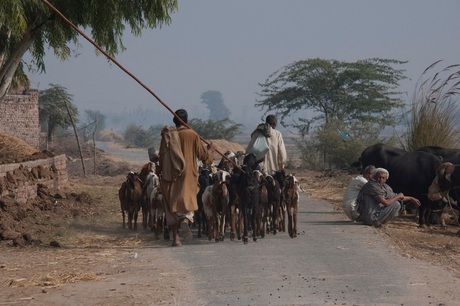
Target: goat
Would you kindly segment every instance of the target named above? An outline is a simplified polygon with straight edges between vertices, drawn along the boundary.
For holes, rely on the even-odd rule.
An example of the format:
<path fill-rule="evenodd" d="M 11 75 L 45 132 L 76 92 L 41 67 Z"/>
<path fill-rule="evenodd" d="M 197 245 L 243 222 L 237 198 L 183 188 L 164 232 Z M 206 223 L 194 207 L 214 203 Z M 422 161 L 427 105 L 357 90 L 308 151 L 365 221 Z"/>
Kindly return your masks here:
<path fill-rule="evenodd" d="M 195 220 L 198 225 L 198 238 L 201 238 L 203 234 L 207 235 L 206 216 L 204 212 L 203 202 L 202 197 L 205 190 L 210 184 L 210 178 L 211 170 L 208 168 L 200 167 L 200 173 L 198 178 L 199 190 L 197 197 L 198 209 L 196 213 L 196 217 Z"/>
<path fill-rule="evenodd" d="M 162 203 L 162 194 L 160 184 L 160 180 L 158 176 L 154 172 L 150 172 L 146 178 L 145 184 L 146 188 L 145 188 L 148 199 L 150 213 L 149 214 L 150 218 L 152 219 L 150 224 L 151 230 L 155 232 L 155 238 L 158 239 L 161 232 L 165 230 L 164 225 L 165 221 L 163 204 Z"/>
<path fill-rule="evenodd" d="M 147 182 L 146 184 L 147 177 L 151 172 L 157 173 L 155 164 L 152 161 L 143 165 L 139 173 L 139 179 L 143 182 L 141 206 L 142 210 L 142 225 L 145 230 L 148 226 L 152 228 L 153 217 L 151 214 L 151 210 L 147 192 L 146 187 L 147 189 Z"/>
<path fill-rule="evenodd" d="M 277 231 L 282 231 L 281 220 L 282 215 L 281 206 L 281 189 L 278 181 L 274 177 L 270 175 L 265 175 L 267 192 L 268 200 L 268 205 L 270 213 L 268 217 L 271 232 L 276 236 Z"/>
<path fill-rule="evenodd" d="M 119 190 L 119 199 L 121 204 L 121 208 L 123 216 L 123 227 L 125 227 L 125 211 L 129 212 L 128 213 L 128 225 L 129 229 L 137 230 L 137 225 L 138 213 L 140 209 L 141 205 L 142 195 L 142 184 L 138 174 L 133 172 L 129 172 L 126 181 L 122 183 L 122 184 Z"/>
<path fill-rule="evenodd" d="M 267 183 L 266 179 L 263 173 L 258 170 L 254 170 L 254 174 L 259 184 L 259 193 L 258 197 L 259 199 L 258 203 L 257 218 L 258 219 L 257 226 L 257 234 L 264 238 L 266 233 L 267 223 L 269 215 L 269 208 L 268 204 L 269 204 L 268 198 Z"/>
<path fill-rule="evenodd" d="M 299 183 L 294 174 L 289 174 L 286 178 L 284 186 L 282 192 L 283 196 L 283 200 L 288 214 L 288 232 L 290 237 L 293 238 L 297 237 L 297 216 L 299 204 L 299 192 L 300 188 Z"/>
<path fill-rule="evenodd" d="M 240 213 L 242 215 L 243 227 L 243 235 L 242 239 L 244 244 L 248 244 L 248 236 L 249 226 L 251 226 L 253 241 L 257 241 L 257 213 L 259 198 L 259 188 L 257 179 L 254 175 L 254 171 L 259 169 L 258 165 L 260 162 L 253 153 L 251 153 L 246 155 L 243 162 L 244 172 L 239 174 L 238 181 L 238 193 Z"/>
<path fill-rule="evenodd" d="M 277 223 L 276 225 L 279 231 L 285 232 L 286 230 L 286 209 L 285 202 L 283 198 L 283 193 L 281 192 L 284 188 L 285 181 L 286 179 L 286 175 L 285 170 L 278 170 L 273 175 L 274 179 L 278 182 L 280 189 L 280 206 L 279 204 Z"/>
<path fill-rule="evenodd" d="M 220 170 L 213 175 L 213 183 L 205 189 L 202 197 L 204 210 L 208 223 L 208 236 L 209 240 L 215 239 L 216 242 L 224 240 L 225 224 L 225 218 L 227 213 L 229 200 L 229 195 L 227 185 L 227 181 L 231 175 L 226 171 Z"/>

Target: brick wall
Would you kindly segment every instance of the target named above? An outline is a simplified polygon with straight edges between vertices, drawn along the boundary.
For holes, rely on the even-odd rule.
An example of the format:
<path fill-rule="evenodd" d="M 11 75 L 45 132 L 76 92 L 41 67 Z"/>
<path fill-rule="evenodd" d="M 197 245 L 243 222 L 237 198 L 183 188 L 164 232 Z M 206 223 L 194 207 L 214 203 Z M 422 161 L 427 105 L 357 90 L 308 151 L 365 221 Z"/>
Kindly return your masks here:
<path fill-rule="evenodd" d="M 4 99 L 0 103 L 0 133 L 17 137 L 25 141 L 34 148 L 39 148 L 39 135 L 40 131 L 38 101 L 38 90 L 28 90 L 30 91 L 25 91 L 21 94 L 17 93 L 6 95 Z"/>
<path fill-rule="evenodd" d="M 0 198 L 5 197 L 9 197 L 13 198 L 20 203 L 26 203 L 29 199 L 33 199 L 37 196 L 38 184 L 46 185 L 52 193 L 56 193 L 61 190 L 64 185 L 68 180 L 67 168 L 65 155 L 59 155 L 52 158 L 37 160 L 14 164 L 8 164 L 0 165 Z"/>

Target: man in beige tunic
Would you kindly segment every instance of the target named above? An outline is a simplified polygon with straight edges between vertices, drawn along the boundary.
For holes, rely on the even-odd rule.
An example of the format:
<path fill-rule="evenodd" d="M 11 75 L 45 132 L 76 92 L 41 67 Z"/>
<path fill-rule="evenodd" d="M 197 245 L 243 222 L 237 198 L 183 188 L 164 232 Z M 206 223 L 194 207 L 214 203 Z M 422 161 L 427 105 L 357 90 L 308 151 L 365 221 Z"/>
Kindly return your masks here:
<path fill-rule="evenodd" d="M 285 146 L 282 134 L 276 129 L 277 125 L 277 117 L 272 114 L 266 117 L 266 123 L 268 130 L 268 134 L 267 141 L 269 149 L 264 158 L 262 167 L 265 172 L 271 175 L 280 170 L 284 170 L 285 165 L 287 160 L 287 155 Z M 249 144 L 247 148 L 251 148 L 253 145 L 257 137 L 257 131 L 254 131 L 251 135 L 251 139 Z"/>
<path fill-rule="evenodd" d="M 162 141 L 159 152 L 161 172 L 165 174 L 175 173 L 178 175 L 172 175 L 169 181 L 162 177 L 161 186 L 163 194 L 163 199 L 166 215 L 167 224 L 172 228 L 173 238 L 172 246 L 180 246 L 181 244 L 178 232 L 179 223 L 186 239 L 192 239 L 192 234 L 188 223 L 193 222 L 194 211 L 198 210 L 197 195 L 199 190 L 198 181 L 198 160 L 200 160 L 206 165 L 211 165 L 213 157 L 211 153 L 214 149 L 212 145 L 206 149 L 203 145 L 199 136 L 194 130 L 185 127 L 175 116 L 173 120 L 176 126 L 177 134 L 171 133 L 172 136 L 168 143 L 164 141 L 164 136 L 162 131 Z M 179 109 L 174 113 L 186 124 L 188 120 L 188 113 L 183 109 Z M 172 168 L 177 167 L 177 163 L 183 167 L 182 172 Z M 184 160 L 180 161 L 175 155 L 180 155 L 181 152 Z M 177 141 L 181 145 L 177 149 Z"/>

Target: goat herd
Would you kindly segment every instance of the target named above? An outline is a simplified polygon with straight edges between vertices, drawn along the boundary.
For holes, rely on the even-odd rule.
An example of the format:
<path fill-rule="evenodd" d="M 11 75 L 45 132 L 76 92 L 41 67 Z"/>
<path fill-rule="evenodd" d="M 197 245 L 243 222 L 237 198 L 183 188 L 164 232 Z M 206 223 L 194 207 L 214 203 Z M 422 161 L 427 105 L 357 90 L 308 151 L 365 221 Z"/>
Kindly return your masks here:
<path fill-rule="evenodd" d="M 285 232 L 286 226 L 286 214 L 289 236 L 294 239 L 297 235 L 297 212 L 299 204 L 299 183 L 294 174 L 286 174 L 284 170 L 278 171 L 273 175 L 262 173 L 259 169 L 259 163 L 254 154 L 248 154 L 227 152 L 217 167 L 212 170 L 206 167 L 200 167 L 198 182 L 200 190 L 197 196 L 198 209 L 195 213 L 195 225 L 198 229 L 198 238 L 205 234 L 210 241 L 223 241 L 226 229 L 230 228 L 230 240 L 242 240 L 247 245 L 250 232 L 254 242 L 259 237 L 264 238 L 267 233 L 275 234 L 280 231 Z M 158 168 L 154 163 L 150 162 L 143 166 L 139 173 L 129 172 L 126 179 L 122 184 L 119 190 L 119 196 L 123 218 L 123 228 L 127 227 L 125 213 L 127 213 L 127 221 L 129 229 L 137 230 L 138 213 L 142 210 L 142 225 L 144 229 L 151 228 L 157 240 L 163 232 L 164 240 L 169 240 L 169 230 L 165 221 L 161 187 L 161 177 L 158 172 Z"/>

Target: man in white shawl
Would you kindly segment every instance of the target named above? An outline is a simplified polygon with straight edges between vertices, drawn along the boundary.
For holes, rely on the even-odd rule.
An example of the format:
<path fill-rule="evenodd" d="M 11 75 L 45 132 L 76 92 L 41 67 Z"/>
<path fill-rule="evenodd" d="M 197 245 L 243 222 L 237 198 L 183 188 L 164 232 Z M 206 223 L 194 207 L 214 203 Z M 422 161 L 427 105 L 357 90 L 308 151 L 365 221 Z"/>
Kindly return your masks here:
<path fill-rule="evenodd" d="M 265 135 L 268 147 L 268 150 L 263 158 L 263 164 L 261 166 L 265 172 L 271 175 L 280 170 L 284 170 L 285 165 L 287 160 L 287 155 L 283 137 L 280 131 L 276 130 L 277 124 L 277 117 L 272 114 L 266 117 L 266 124 L 260 124 L 256 130 L 251 134 L 251 139 L 249 144 L 248 144 L 246 152 L 251 152 L 255 142 L 260 133 L 265 133 Z M 260 126 L 264 126 L 265 130 L 262 132 Z"/>
<path fill-rule="evenodd" d="M 342 205 L 344 213 L 353 221 L 356 221 L 359 215 L 356 211 L 356 200 L 361 189 L 368 181 L 372 177 L 372 173 L 375 168 L 376 167 L 372 165 L 367 165 L 364 170 L 363 173 L 353 178 L 349 184 L 345 193 L 344 196 Z"/>

